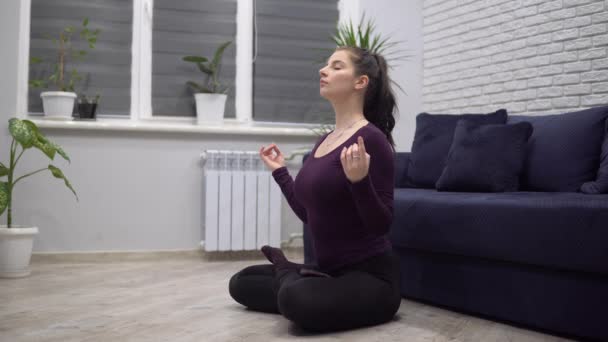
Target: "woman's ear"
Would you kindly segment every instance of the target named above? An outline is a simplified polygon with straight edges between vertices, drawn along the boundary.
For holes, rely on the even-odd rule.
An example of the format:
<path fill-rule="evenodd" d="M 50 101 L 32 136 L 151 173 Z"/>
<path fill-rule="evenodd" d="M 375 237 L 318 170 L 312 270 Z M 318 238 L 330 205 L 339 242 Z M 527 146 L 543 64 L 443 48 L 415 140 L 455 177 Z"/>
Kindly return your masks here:
<path fill-rule="evenodd" d="M 369 81 L 369 77 L 367 75 L 363 75 L 359 77 L 355 84 L 355 89 L 360 90 L 358 89 L 363 89 L 368 86 Z"/>

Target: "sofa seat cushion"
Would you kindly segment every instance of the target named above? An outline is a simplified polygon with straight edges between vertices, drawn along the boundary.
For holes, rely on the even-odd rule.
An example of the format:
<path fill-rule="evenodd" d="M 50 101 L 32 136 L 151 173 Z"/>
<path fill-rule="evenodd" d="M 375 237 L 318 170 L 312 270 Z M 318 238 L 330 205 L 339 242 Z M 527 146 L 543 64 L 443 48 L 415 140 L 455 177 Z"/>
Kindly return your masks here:
<path fill-rule="evenodd" d="M 502 193 L 484 193 L 440 192 L 430 189 L 396 188 L 394 195 L 394 219 L 390 235 L 394 248 L 404 247 L 434 252 L 469 256 L 549 267 L 562 270 L 569 270 L 608 274 L 608 195 L 591 195 L 579 193 L 518 192 Z"/>

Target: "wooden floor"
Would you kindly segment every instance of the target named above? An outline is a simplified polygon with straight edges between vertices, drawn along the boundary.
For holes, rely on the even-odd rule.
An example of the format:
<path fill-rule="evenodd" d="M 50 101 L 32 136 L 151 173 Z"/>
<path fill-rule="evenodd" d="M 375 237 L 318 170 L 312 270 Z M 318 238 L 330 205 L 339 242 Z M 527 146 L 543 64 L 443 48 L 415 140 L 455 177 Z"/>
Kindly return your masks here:
<path fill-rule="evenodd" d="M 81 262 L 33 261 L 31 277 L 19 279 L 0 279 L 0 341 L 269 341 L 511 341 L 567 341 L 561 338 L 465 315 L 403 299 L 398 313 L 392 322 L 377 326 L 330 334 L 313 334 L 302 330 L 280 315 L 261 313 L 249 310 L 232 300 L 228 292 L 228 282 L 232 274 L 249 265 L 268 263 L 262 259 L 245 261 L 210 261 L 191 256 L 164 260 Z"/>

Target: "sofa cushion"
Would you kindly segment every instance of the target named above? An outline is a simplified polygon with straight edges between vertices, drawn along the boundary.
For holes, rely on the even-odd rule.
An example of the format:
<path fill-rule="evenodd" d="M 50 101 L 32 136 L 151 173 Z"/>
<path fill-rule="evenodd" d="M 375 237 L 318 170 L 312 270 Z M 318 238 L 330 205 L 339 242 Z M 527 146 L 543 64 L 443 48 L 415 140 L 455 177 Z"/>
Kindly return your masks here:
<path fill-rule="evenodd" d="M 507 112 L 503 108 L 493 113 L 489 114 L 463 114 L 459 115 L 445 114 L 437 114 L 421 113 L 417 115 L 415 135 L 407 171 L 407 187 L 423 188 L 434 188 L 445 166 L 445 161 L 452 143 L 454 132 L 457 122 L 461 119 L 466 119 L 479 124 L 504 124 L 507 119 Z"/>
<path fill-rule="evenodd" d="M 508 118 L 508 123 L 527 121 L 531 123 L 534 129 L 528 144 L 528 152 L 522 177 L 522 190 L 543 191 L 563 191 L 574 192 L 579 191 L 583 183 L 596 179 L 604 134 L 605 120 L 608 116 L 608 107 L 596 107 L 585 110 L 557 115 L 525 116 L 515 115 Z"/>
<path fill-rule="evenodd" d="M 480 125 L 464 119 L 458 122 L 455 131 L 453 140 L 443 172 L 436 184 L 437 190 L 446 191 L 501 192 L 518 190 L 519 180 L 526 154 L 526 144 L 532 132 L 532 127 L 530 123 L 524 122 L 508 125 Z"/>
<path fill-rule="evenodd" d="M 588 195 L 580 193 L 516 192 L 494 193 L 472 193 L 442 192 L 426 189 L 394 189 L 394 219 L 390 235 L 394 248 L 405 247 L 434 252 L 460 255 L 549 267 L 554 269 L 584 271 L 608 274 L 608 195 Z"/>
<path fill-rule="evenodd" d="M 608 193 L 608 119 L 606 119 L 605 122 L 604 138 L 601 150 L 600 164 L 597 176 L 595 180 L 587 182 L 582 185 L 581 190 L 583 193 L 592 194 L 597 194 Z"/>

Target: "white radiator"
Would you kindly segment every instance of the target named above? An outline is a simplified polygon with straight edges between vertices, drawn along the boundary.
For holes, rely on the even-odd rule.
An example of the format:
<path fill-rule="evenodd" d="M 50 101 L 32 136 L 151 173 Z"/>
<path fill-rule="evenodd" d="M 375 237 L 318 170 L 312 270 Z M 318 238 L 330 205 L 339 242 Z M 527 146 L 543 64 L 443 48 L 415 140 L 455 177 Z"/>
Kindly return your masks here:
<path fill-rule="evenodd" d="M 271 173 L 260 158 L 258 151 L 245 151 L 207 150 L 202 156 L 204 160 L 204 239 L 203 244 L 205 251 L 224 251 L 253 250 L 258 249 L 265 245 L 280 247 L 281 237 L 281 190 L 274 180 Z"/>

